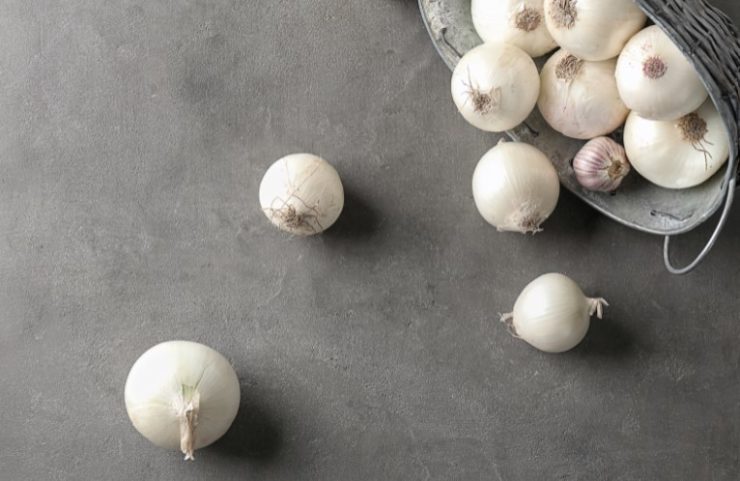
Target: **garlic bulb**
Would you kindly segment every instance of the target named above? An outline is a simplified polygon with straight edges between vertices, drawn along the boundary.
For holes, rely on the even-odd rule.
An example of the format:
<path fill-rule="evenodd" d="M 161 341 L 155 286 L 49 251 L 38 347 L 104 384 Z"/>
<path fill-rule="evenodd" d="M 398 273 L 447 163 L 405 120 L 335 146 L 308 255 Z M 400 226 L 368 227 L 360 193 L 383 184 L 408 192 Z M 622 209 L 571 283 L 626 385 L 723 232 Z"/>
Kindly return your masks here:
<path fill-rule="evenodd" d="M 477 33 L 485 42 L 506 43 L 517 46 L 533 57 L 538 57 L 558 47 L 548 31 L 544 19 L 543 0 L 472 0 L 471 5 L 472 20 Z"/>
<path fill-rule="evenodd" d="M 580 185 L 591 191 L 612 192 L 616 190 L 630 170 L 630 166 L 624 148 L 613 140 L 607 137 L 598 137 L 585 144 L 575 157 L 572 164 L 577 179 Z"/>
<path fill-rule="evenodd" d="M 554 39 L 560 46 L 579 58 L 588 61 L 597 61 L 606 60 L 617 56 L 627 41 L 644 26 L 647 17 L 633 0 L 545 0 L 544 9 L 547 28 Z"/>
<path fill-rule="evenodd" d="M 588 298 L 574 281 L 566 276 L 558 273 L 550 273 L 539 277 L 526 286 L 517 299 L 512 313 L 504 314 L 500 320 L 508 324 L 512 333 L 539 350 L 550 353 L 560 353 L 570 350 L 580 343 L 589 329 L 591 316 L 597 313 L 598 319 L 602 317 L 603 306 L 609 304 L 602 298 Z"/>
<path fill-rule="evenodd" d="M 698 109 L 707 98 L 708 93 L 695 69 L 672 41 L 668 37 L 660 27 L 653 25 L 642 30 L 629 41 L 620 55 L 616 70 L 617 85 L 621 97 L 629 108 L 644 118 L 654 120 L 675 120 Z"/>
<path fill-rule="evenodd" d="M 500 132 L 513 128 L 525 120 L 534 108 L 539 92 L 539 79 L 536 65 L 529 55 L 519 48 L 512 45 L 497 43 L 487 43 L 472 49 L 460 60 L 452 75 L 451 90 L 454 102 L 466 121 L 480 129 L 493 132 Z"/>
<path fill-rule="evenodd" d="M 185 455 L 185 460 L 193 460 L 195 450 L 211 444 L 225 434 L 235 418 L 240 402 L 240 386 L 234 369 L 224 357 L 216 351 L 199 343 L 184 341 L 169 341 L 154 346 L 141 355 L 130 370 L 125 387 L 125 403 L 128 414 L 135 428 L 145 437 L 157 446 L 169 449 L 180 449 Z"/>
<path fill-rule="evenodd" d="M 657 121 L 645 119 L 633 112 L 628 118 L 624 132 L 624 143 L 627 155 L 636 171 L 651 182 L 665 188 L 676 189 L 688 188 L 701 184 L 717 172 L 729 157 L 729 137 L 722 119 L 711 100 L 707 100 L 700 109 L 675 121 Z"/>
<path fill-rule="evenodd" d="M 264 176 L 260 184 L 259 197 L 263 211 L 273 224 L 285 231 L 295 235 L 304 236 L 320 233 L 330 227 L 338 218 L 344 206 L 344 190 L 337 171 L 325 160 L 312 154 L 301 153 L 286 156 L 273 163 Z"/>
<path fill-rule="evenodd" d="M 543 67 L 541 74 L 541 89 L 537 105 L 546 122 L 555 130 L 569 137 L 579 139 L 589 139 L 611 133 L 623 123 L 629 112 L 619 96 L 614 75 L 616 63 L 615 59 L 598 62 L 591 62 L 580 60 L 568 52 L 561 49 L 552 56 Z"/>
<path fill-rule="evenodd" d="M 523 143 L 502 141 L 483 156 L 475 168 L 472 185 L 475 204 L 485 220 L 501 231 L 510 231 L 524 233 L 535 233 L 541 230 L 540 226 L 553 212 L 559 197 L 559 180 L 554 167 L 545 154 L 533 146 Z"/>

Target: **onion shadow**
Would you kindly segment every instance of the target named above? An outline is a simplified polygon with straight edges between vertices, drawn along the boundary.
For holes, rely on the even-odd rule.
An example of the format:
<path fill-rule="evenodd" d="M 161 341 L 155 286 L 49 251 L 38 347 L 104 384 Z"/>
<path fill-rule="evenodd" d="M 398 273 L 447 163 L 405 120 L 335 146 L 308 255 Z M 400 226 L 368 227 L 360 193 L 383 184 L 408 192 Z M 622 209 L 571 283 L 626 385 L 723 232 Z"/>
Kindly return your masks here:
<path fill-rule="evenodd" d="M 369 202 L 354 189 L 345 185 L 345 200 L 343 209 L 341 214 L 333 226 L 328 229 L 322 234 L 326 239 L 333 240 L 348 240 L 357 241 L 368 240 L 376 234 L 381 224 L 379 215 Z"/>
<path fill-rule="evenodd" d="M 577 357 L 592 358 L 604 358 L 617 361 L 625 361 L 634 356 L 637 352 L 637 348 L 636 339 L 634 333 L 616 319 L 608 315 L 603 319 L 592 318 L 589 329 L 585 339 L 572 351 Z"/>
<path fill-rule="evenodd" d="M 232 426 L 222 438 L 207 449 L 211 450 L 215 455 L 220 456 L 244 459 L 253 464 L 266 464 L 278 457 L 283 445 L 283 433 L 281 424 L 277 415 L 270 407 L 259 400 L 242 392 L 242 396 L 239 410 Z"/>
<path fill-rule="evenodd" d="M 556 209 L 543 225 L 545 233 L 551 238 L 566 239 L 570 242 L 574 240 L 579 241 L 587 241 L 592 238 L 596 231 L 602 216 L 600 213 L 579 199 L 576 195 L 561 187 L 561 191 Z M 546 242 L 549 246 L 550 241 Z"/>

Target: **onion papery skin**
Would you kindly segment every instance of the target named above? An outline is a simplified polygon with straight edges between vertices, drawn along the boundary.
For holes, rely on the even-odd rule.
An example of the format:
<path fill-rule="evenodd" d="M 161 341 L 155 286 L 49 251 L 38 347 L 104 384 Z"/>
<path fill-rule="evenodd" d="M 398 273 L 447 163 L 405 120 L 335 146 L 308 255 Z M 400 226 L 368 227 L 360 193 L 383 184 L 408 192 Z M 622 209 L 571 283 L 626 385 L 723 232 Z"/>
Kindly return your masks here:
<path fill-rule="evenodd" d="M 272 164 L 266 172 L 260 184 L 259 199 L 263 212 L 274 225 L 284 231 L 297 236 L 306 236 L 318 234 L 332 226 L 338 219 L 344 206 L 344 189 L 339 175 L 334 167 L 321 157 L 306 153 L 286 155 Z"/>
<path fill-rule="evenodd" d="M 551 36 L 547 28 L 544 16 L 544 0 L 471 0 L 471 11 L 474 26 L 479 36 L 486 42 L 506 43 L 517 46 L 533 57 L 539 57 L 555 49 L 557 45 Z"/>
<path fill-rule="evenodd" d="M 240 385 L 233 367 L 220 353 L 205 345 L 188 341 L 168 341 L 154 346 L 139 357 L 130 370 L 125 387 L 125 403 L 128 415 L 134 426 L 143 436 L 156 445 L 168 449 L 181 449 L 188 459 L 194 459 L 193 452 L 214 442 L 226 433 L 236 417 L 240 402 Z M 197 399 L 195 416 L 189 434 L 185 428 L 186 421 L 184 411 L 192 399 Z"/>
<path fill-rule="evenodd" d="M 554 167 L 547 157 L 538 149 L 528 144 L 515 142 L 500 142 L 497 146 L 488 151 L 479 161 L 474 172 L 472 185 L 475 204 L 482 217 L 500 231 L 506 231 L 524 233 L 535 233 L 541 231 L 541 225 L 551 214 L 556 207 L 559 195 L 559 180 Z"/>
<path fill-rule="evenodd" d="M 625 120 L 629 112 L 619 96 L 614 75 L 616 63 L 615 59 L 597 62 L 582 61 L 566 51 L 561 49 L 548 60 L 542 69 L 540 94 L 537 104 L 542 116 L 553 129 L 568 137 L 583 140 L 587 140 L 606 135 L 620 127 Z M 564 65 L 569 65 L 568 69 L 561 68 Z"/>
<path fill-rule="evenodd" d="M 591 316 L 595 314 L 601 319 L 603 307 L 608 303 L 602 298 L 588 298 L 574 281 L 565 275 L 557 273 L 549 273 L 536 278 L 525 287 L 517 299 L 512 313 L 504 314 L 500 320 L 508 324 L 513 334 L 539 350 L 549 353 L 561 353 L 572 349 L 580 343 L 588 332 Z"/>
<path fill-rule="evenodd" d="M 688 116 L 705 124 L 706 134 L 699 140 L 687 138 L 682 128 L 687 117 L 673 121 L 659 121 L 644 119 L 634 112 L 628 117 L 624 131 L 624 146 L 632 167 L 647 180 L 659 186 L 670 189 L 683 189 L 700 185 L 714 175 L 728 159 L 730 144 L 728 135 L 722 118 L 711 100 L 707 100 L 702 107 Z"/>
<path fill-rule="evenodd" d="M 528 54 L 516 46 L 500 43 L 487 43 L 478 46 L 469 51 L 460 61 L 453 72 L 451 83 L 451 91 L 454 103 L 465 120 L 472 125 L 484 131 L 501 132 L 514 128 L 525 120 L 535 107 L 540 89 L 539 75 L 535 63 Z"/>
<path fill-rule="evenodd" d="M 651 120 L 676 120 L 698 109 L 707 99 L 708 93 L 701 80 L 699 74 L 678 48 L 658 26 L 650 26 L 637 33 L 627 44 L 618 59 L 616 71 L 617 86 L 621 97 L 629 109 L 635 112 L 643 118 Z"/>
<path fill-rule="evenodd" d="M 647 18 L 645 14 L 633 0 L 545 0 L 544 8 L 546 24 L 553 39 L 562 47 L 581 59 L 589 61 L 601 61 L 616 57 L 630 38 L 645 25 Z"/>

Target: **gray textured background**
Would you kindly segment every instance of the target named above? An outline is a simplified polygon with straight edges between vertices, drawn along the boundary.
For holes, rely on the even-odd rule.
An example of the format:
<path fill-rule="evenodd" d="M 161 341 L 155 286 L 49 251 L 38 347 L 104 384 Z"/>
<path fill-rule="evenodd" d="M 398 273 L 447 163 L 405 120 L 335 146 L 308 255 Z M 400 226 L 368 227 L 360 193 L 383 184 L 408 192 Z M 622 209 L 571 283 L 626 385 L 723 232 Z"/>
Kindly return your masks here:
<path fill-rule="evenodd" d="M 0 480 L 143 480 L 147 479 L 290 480 L 728 480 L 740 479 L 740 319 L 737 291 L 740 268 L 740 208 L 708 261 L 690 277 L 670 277 L 661 265 L 661 239 L 631 231 L 594 213 L 566 192 L 543 234 L 532 237 L 497 233 L 480 218 L 472 202 L 470 181 L 475 162 L 497 139 L 467 126 L 455 111 L 448 92 L 449 72 L 436 56 L 412 0 L 202 1 L 0 0 Z M 220 443 L 199 452 L 195 464 L 150 445 L 130 426 L 123 404 L 123 386 L 130 365 L 151 344 L 173 338 L 200 340 L 223 352 L 236 366 L 243 388 L 243 405 L 234 427 Z M 321 238 L 291 239 L 272 227 L 258 208 L 257 189 L 262 173 L 273 160 L 293 151 L 317 152 L 336 164 L 348 191 L 346 210 L 338 224 Z M 529 280 L 546 271 L 562 271 L 613 304 L 579 348 L 563 356 L 544 355 L 511 338 L 497 320 Z M 705 228 L 680 241 L 678 256 L 687 259 L 704 240 Z M 740 21 L 740 6 L 718 1 Z"/>

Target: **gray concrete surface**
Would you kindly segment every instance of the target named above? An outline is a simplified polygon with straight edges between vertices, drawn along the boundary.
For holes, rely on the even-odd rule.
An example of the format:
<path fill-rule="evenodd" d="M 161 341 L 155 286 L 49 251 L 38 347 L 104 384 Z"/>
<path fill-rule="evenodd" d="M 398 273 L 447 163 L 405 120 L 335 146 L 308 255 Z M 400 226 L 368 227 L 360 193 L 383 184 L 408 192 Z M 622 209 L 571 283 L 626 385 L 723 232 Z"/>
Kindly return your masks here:
<path fill-rule="evenodd" d="M 404 480 L 734 480 L 740 479 L 740 318 L 738 300 L 740 208 L 708 261 L 689 277 L 670 277 L 661 265 L 661 239 L 632 231 L 601 217 L 566 193 L 542 234 L 532 237 L 500 234 L 484 223 L 473 206 L 469 183 L 476 161 L 497 139 L 467 126 L 456 113 L 448 92 L 449 73 L 435 54 L 412 0 L 216 1 L 1 0 L 0 11 L 0 480 Z M 236 366 L 243 389 L 243 404 L 235 425 L 222 441 L 198 453 L 196 463 L 184 463 L 180 455 L 151 446 L 130 425 L 123 404 L 123 385 L 130 365 L 148 346 L 173 338 L 199 340 L 223 352 Z M 347 208 L 338 225 L 321 238 L 291 239 L 273 228 L 258 209 L 257 191 L 262 172 L 276 158 L 298 150 L 319 153 L 336 164 L 348 190 Z M 561 356 L 543 355 L 511 337 L 497 320 L 528 281 L 547 270 L 568 273 L 589 293 L 606 296 L 612 305 L 578 349 Z M 679 257 L 688 258 L 705 238 L 706 228 L 679 241 Z M 740 21 L 740 6 L 718 1 Z"/>

